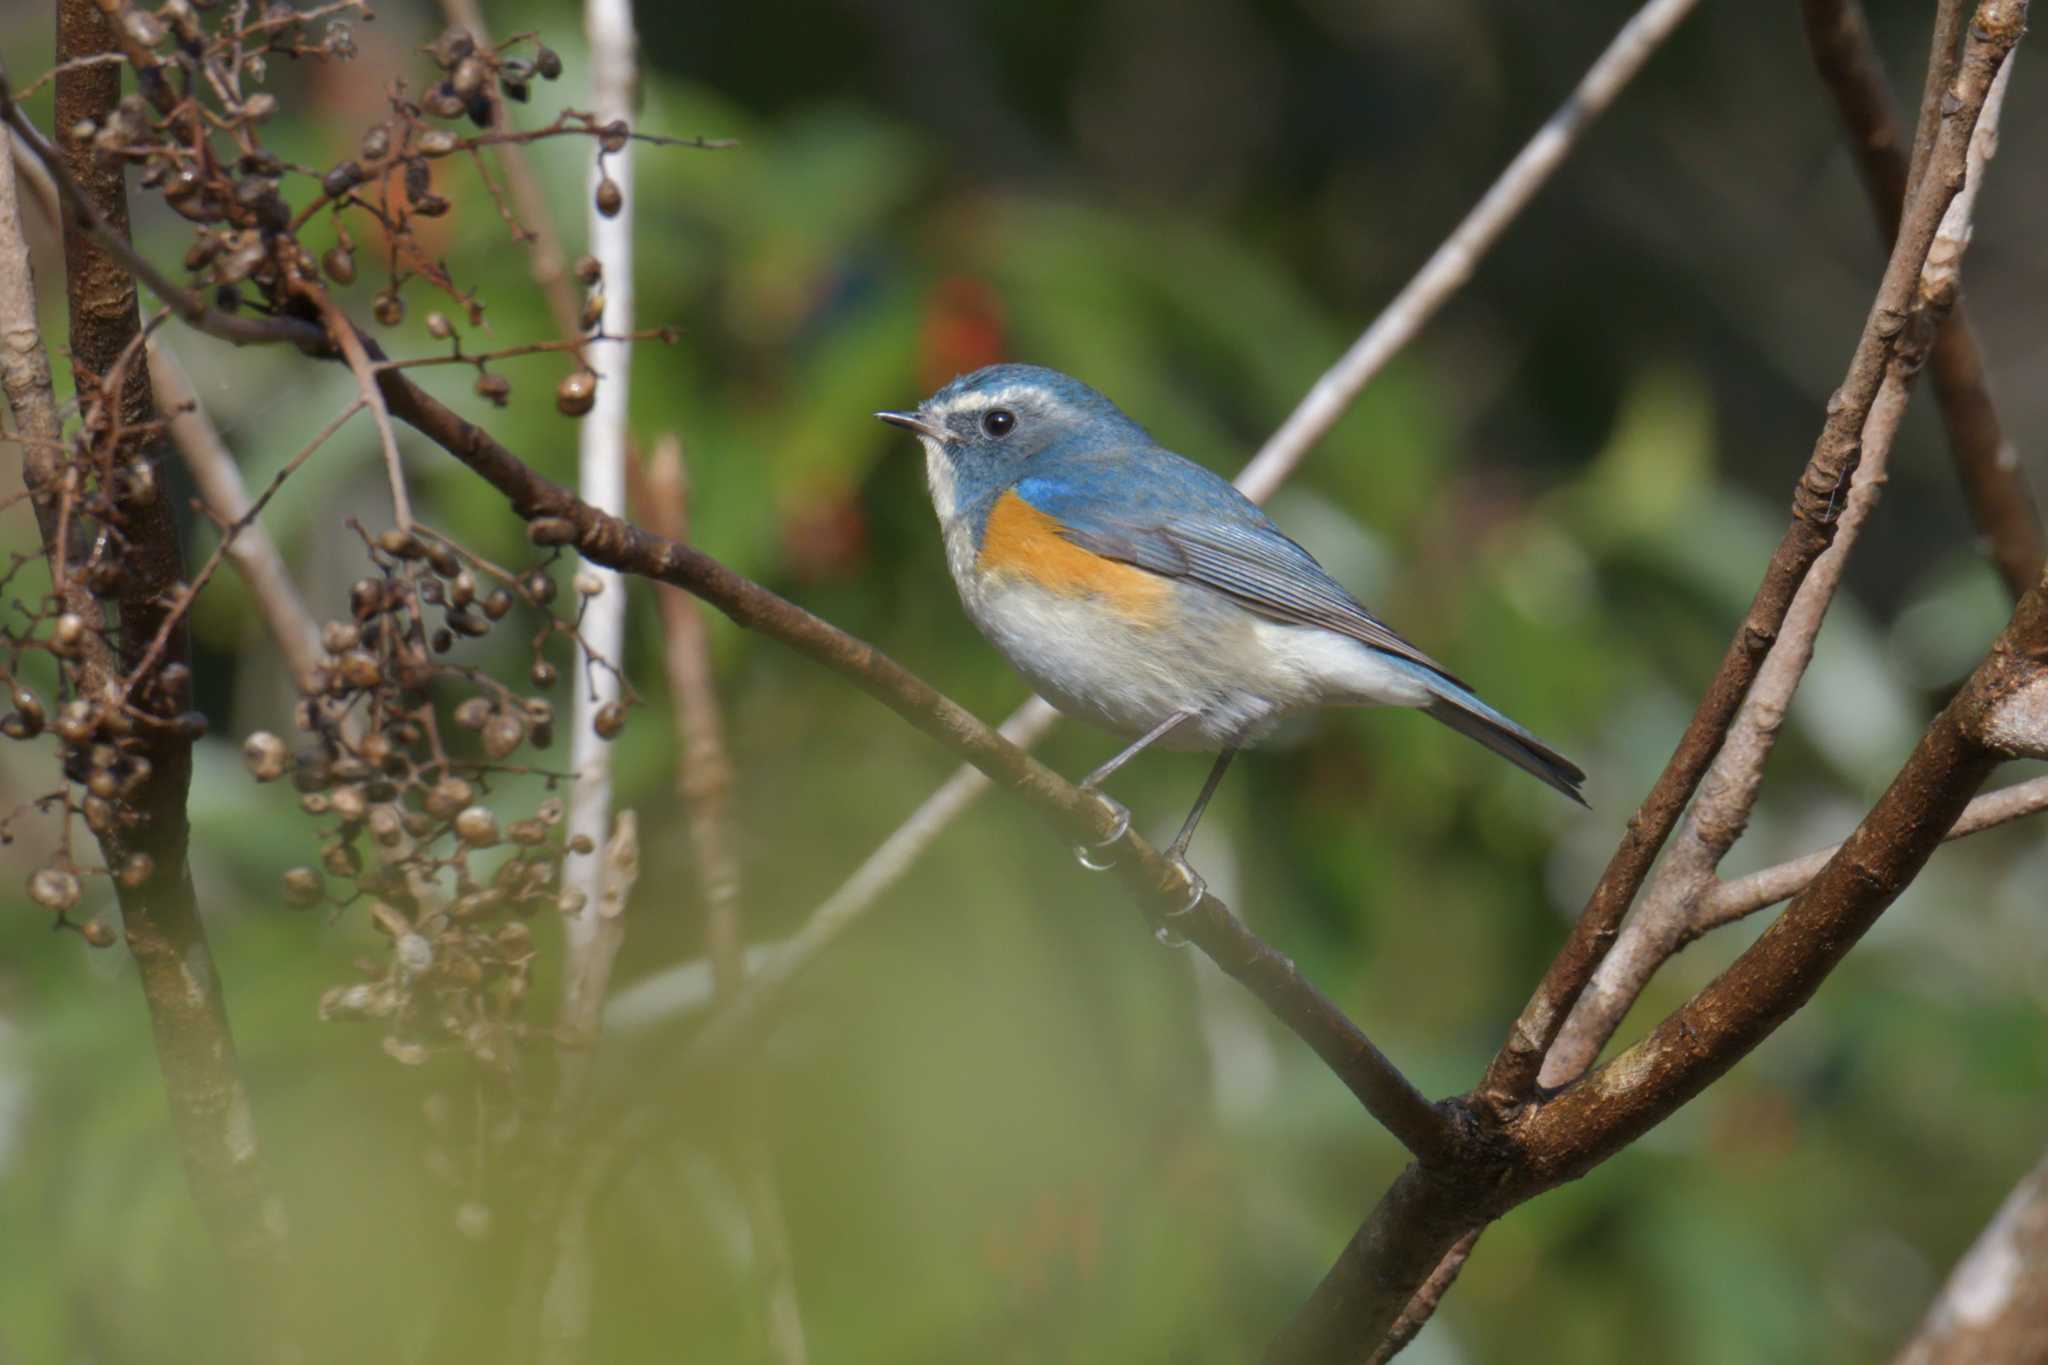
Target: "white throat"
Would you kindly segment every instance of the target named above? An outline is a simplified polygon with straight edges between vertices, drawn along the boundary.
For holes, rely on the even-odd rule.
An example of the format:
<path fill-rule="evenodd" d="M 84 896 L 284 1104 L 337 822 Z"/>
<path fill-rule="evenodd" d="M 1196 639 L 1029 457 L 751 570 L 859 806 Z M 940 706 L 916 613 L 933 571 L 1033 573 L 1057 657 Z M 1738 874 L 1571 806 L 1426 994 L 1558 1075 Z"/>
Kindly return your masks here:
<path fill-rule="evenodd" d="M 956 477 L 951 461 L 938 441 L 920 436 L 920 440 L 925 448 L 927 477 L 933 503 L 943 535 L 949 569 L 964 597 L 969 596 L 974 580 L 972 575 L 976 554 L 969 526 L 959 512 Z"/>

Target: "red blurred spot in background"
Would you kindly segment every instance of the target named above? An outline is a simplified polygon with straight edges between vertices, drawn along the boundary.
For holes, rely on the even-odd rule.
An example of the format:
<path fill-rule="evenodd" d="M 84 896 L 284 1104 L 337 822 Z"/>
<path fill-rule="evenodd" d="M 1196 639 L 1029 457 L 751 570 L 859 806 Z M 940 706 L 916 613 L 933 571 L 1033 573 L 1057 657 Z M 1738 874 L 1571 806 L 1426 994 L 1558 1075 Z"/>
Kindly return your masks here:
<path fill-rule="evenodd" d="M 847 578 L 860 572 L 868 552 L 868 526 L 857 495 L 851 488 L 835 483 L 813 487 L 786 502 L 781 524 L 784 556 L 791 570 L 802 581 L 811 583 Z"/>
<path fill-rule="evenodd" d="M 919 376 L 923 393 L 935 390 L 954 377 L 1003 359 L 1004 311 L 999 293 L 983 280 L 962 276 L 952 276 L 940 281 L 927 300 L 919 337 Z"/>

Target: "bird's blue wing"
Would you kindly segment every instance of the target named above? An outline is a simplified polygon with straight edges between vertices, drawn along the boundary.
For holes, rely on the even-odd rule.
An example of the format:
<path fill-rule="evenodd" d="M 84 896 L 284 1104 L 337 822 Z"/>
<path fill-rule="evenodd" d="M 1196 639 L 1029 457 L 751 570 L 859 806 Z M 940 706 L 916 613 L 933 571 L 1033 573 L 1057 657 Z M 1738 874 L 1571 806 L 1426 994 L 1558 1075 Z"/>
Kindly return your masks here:
<path fill-rule="evenodd" d="M 1333 630 L 1459 683 L 1453 675 L 1374 616 L 1235 488 L 1208 470 L 1163 450 L 1120 451 L 1113 460 L 1055 459 L 1037 467 L 1014 486 L 1021 497 L 1059 522 L 1063 536 L 1091 552 L 1165 576 L 1199 583 L 1272 620 Z"/>

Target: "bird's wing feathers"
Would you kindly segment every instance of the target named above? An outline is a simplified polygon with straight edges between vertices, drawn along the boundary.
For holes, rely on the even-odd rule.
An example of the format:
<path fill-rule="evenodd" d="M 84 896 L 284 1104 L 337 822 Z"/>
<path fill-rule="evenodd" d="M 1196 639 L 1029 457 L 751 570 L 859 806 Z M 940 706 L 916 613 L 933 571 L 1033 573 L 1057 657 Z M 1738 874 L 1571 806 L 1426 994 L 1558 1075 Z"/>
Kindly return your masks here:
<path fill-rule="evenodd" d="M 1215 475 L 1163 451 L 1155 451 L 1175 465 L 1171 488 L 1129 470 L 1124 478 L 1103 478 L 1109 471 L 1098 466 L 1081 477 L 1029 476 L 1016 486 L 1019 496 L 1058 520 L 1064 538 L 1092 552 L 1167 577 L 1192 581 L 1228 596 L 1270 620 L 1331 630 L 1423 667 L 1462 687 L 1455 676 L 1379 620 L 1324 571 L 1309 553 L 1277 529 L 1256 506 Z"/>

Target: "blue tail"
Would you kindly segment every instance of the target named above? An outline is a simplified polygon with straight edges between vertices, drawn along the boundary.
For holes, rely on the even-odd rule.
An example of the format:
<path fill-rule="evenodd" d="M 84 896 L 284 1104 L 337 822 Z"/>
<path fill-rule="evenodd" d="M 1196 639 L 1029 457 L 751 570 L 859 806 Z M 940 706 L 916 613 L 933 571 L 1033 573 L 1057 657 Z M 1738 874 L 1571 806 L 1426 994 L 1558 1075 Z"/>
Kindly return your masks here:
<path fill-rule="evenodd" d="M 1586 777 L 1583 771 L 1520 726 L 1464 688 L 1438 674 L 1408 663 L 1406 668 L 1426 683 L 1433 698 L 1423 709 L 1431 717 L 1487 747 L 1581 805 L 1587 805 L 1580 789 Z"/>

